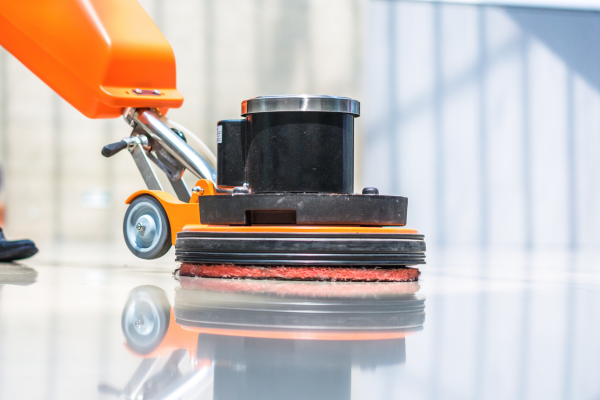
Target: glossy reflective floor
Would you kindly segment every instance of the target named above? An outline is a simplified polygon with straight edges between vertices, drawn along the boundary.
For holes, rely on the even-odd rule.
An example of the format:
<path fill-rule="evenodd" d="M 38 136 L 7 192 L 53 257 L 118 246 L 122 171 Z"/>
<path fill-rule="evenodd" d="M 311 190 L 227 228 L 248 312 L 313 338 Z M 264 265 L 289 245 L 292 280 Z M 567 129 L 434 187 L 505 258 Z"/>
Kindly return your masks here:
<path fill-rule="evenodd" d="M 0 264 L 0 399 L 92 399 L 96 398 L 175 399 L 439 399 L 600 399 L 600 255 L 581 253 L 489 253 L 462 251 L 429 252 L 420 284 L 373 284 L 254 282 L 174 278 L 171 273 L 175 266 L 172 253 L 155 262 L 138 261 L 120 246 L 80 246 L 45 247 L 39 257 L 22 264 Z"/>

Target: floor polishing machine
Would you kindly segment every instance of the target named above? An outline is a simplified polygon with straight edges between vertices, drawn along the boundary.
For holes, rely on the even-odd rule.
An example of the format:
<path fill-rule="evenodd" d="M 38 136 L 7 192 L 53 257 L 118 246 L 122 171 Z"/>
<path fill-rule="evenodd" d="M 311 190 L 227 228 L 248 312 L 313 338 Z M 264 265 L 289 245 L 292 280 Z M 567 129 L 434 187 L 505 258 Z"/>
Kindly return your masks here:
<path fill-rule="evenodd" d="M 184 127 L 172 123 L 155 109 L 126 109 L 123 116 L 133 128 L 132 136 L 102 148 L 102 154 L 108 158 L 125 149 L 129 150 L 148 188 L 130 196 L 123 226 L 125 241 L 131 252 L 142 259 L 154 259 L 162 256 L 175 244 L 176 260 L 182 263 L 179 274 L 190 276 L 267 279 L 353 281 L 416 281 L 419 275 L 418 269 L 408 267 L 425 263 L 425 240 L 416 230 L 404 228 L 407 218 L 407 197 L 381 195 L 374 187 L 364 188 L 360 194 L 354 193 L 354 119 L 360 115 L 360 102 L 349 98 L 317 95 L 284 95 L 256 97 L 242 102 L 241 119 L 218 121 L 216 130 L 217 150 L 216 169 L 188 145 Z M 163 191 L 150 162 L 166 174 L 178 199 Z M 186 168 L 200 179 L 190 190 L 181 177 Z"/>

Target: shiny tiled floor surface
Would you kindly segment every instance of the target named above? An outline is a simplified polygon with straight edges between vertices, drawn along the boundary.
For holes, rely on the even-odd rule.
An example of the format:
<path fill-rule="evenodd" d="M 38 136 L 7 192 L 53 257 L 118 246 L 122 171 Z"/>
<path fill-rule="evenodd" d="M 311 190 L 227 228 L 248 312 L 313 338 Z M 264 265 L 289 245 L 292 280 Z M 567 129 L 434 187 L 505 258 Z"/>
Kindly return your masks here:
<path fill-rule="evenodd" d="M 462 251 L 429 252 L 420 284 L 393 287 L 402 295 L 376 294 L 382 284 L 355 289 L 338 284 L 314 287 L 264 282 L 259 285 L 217 286 L 222 282 L 178 281 L 170 274 L 176 266 L 171 253 L 156 262 L 143 262 L 128 254 L 123 246 L 76 245 L 44 248 L 40 256 L 21 264 L 0 264 L 0 399 L 11 399 L 176 398 L 222 398 L 433 399 L 599 399 L 600 391 L 600 255 L 580 253 L 493 253 Z M 162 296 L 167 298 L 164 318 L 171 319 L 168 328 L 162 332 L 155 303 Z M 398 319 L 388 318 L 385 313 L 396 310 L 408 310 Z M 418 304 L 425 297 L 424 318 Z M 139 353 L 154 348 L 153 353 L 145 356 Z"/>

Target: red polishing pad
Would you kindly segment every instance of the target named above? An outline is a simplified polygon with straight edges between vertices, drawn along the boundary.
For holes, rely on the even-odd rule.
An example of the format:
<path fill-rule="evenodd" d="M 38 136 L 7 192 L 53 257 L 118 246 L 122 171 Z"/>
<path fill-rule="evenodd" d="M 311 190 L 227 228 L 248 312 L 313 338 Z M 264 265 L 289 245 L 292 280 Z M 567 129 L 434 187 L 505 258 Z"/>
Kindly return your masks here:
<path fill-rule="evenodd" d="M 218 265 L 183 263 L 179 272 L 180 276 L 188 276 L 212 278 L 234 278 L 291 280 L 332 281 L 379 282 L 412 282 L 417 281 L 420 273 L 417 268 L 403 267 L 384 268 L 376 267 L 340 267 L 318 266 L 247 266 L 222 264 Z"/>

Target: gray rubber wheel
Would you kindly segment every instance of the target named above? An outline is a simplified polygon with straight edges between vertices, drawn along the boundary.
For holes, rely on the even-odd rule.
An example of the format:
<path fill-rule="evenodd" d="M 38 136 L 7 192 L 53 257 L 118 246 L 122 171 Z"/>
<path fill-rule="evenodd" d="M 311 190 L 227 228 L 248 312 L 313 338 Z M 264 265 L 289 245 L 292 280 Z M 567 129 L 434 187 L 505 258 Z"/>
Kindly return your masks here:
<path fill-rule="evenodd" d="M 121 319 L 122 331 L 129 347 L 139 354 L 148 354 L 155 350 L 160 344 L 166 335 L 169 325 L 171 307 L 164 290 L 155 286 L 146 285 L 135 288 L 131 291 L 123 310 Z"/>
<path fill-rule="evenodd" d="M 128 247 L 133 254 L 140 258 L 149 260 L 158 258 L 167 253 L 171 246 L 171 234 L 169 221 L 166 213 L 160 202 L 153 197 L 146 195 L 142 195 L 134 200 L 129 206 L 124 217 L 123 230 L 125 241 Z"/>

